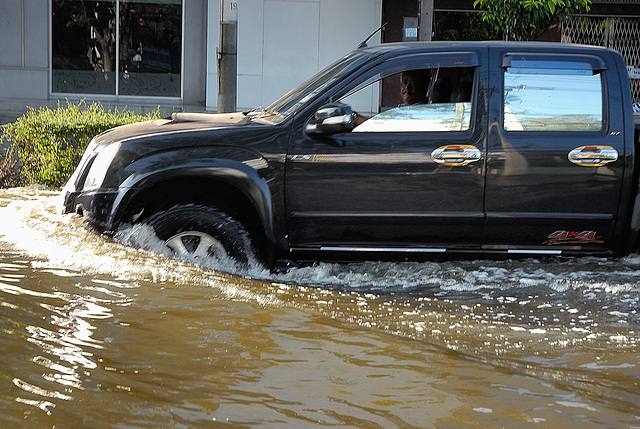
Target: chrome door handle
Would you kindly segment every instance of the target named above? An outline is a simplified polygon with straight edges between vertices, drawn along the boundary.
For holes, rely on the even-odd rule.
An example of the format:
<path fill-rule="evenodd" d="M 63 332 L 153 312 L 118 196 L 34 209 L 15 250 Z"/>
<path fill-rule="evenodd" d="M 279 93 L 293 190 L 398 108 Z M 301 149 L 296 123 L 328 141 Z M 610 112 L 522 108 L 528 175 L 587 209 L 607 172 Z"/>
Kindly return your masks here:
<path fill-rule="evenodd" d="M 436 148 L 431 154 L 431 157 L 434 162 L 446 166 L 465 166 L 472 162 L 480 161 L 481 157 L 481 153 L 479 149 L 472 145 L 447 145 Z"/>
<path fill-rule="evenodd" d="M 583 146 L 576 148 L 569 152 L 568 157 L 569 161 L 579 166 L 596 167 L 604 165 L 608 163 L 616 161 L 618 158 L 618 152 L 613 147 L 609 146 L 589 145 L 591 146 Z"/>

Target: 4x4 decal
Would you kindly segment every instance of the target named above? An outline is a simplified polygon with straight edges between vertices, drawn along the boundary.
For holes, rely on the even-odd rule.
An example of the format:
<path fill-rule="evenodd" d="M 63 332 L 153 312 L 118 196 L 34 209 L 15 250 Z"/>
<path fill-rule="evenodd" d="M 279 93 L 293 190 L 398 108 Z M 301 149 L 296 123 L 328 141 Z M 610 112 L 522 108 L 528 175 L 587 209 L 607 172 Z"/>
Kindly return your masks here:
<path fill-rule="evenodd" d="M 597 236 L 597 231 L 591 230 L 578 231 L 558 230 L 548 236 L 548 240 L 543 243 L 548 245 L 567 244 L 574 243 L 578 244 L 593 243 L 603 243 L 599 236 Z"/>

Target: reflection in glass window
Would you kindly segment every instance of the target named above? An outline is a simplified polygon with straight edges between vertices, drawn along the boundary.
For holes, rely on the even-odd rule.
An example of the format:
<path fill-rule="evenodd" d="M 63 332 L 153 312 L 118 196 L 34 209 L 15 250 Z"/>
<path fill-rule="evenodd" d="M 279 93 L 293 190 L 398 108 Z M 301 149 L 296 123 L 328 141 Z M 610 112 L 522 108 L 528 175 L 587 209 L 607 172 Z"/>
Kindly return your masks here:
<path fill-rule="evenodd" d="M 182 0 L 116 0 L 106 1 L 70 0 L 53 0 L 52 39 L 52 92 L 68 93 L 181 97 Z"/>
<path fill-rule="evenodd" d="M 592 70 L 526 69 L 509 69 L 504 72 L 504 129 L 508 131 L 594 131 L 601 130 L 603 126 L 603 99 L 601 74 L 593 74 Z"/>
<path fill-rule="evenodd" d="M 470 129 L 473 106 L 472 100 L 474 68 L 468 67 L 444 67 L 436 68 L 409 69 L 383 77 L 386 73 L 378 73 L 365 80 L 339 100 L 348 105 L 357 107 L 359 102 L 365 101 L 380 93 L 379 88 L 387 83 L 387 89 L 394 88 L 381 96 L 376 97 L 378 101 L 377 109 L 371 113 L 359 110 L 356 118 L 354 132 L 441 132 L 466 131 Z"/>
<path fill-rule="evenodd" d="M 52 22 L 53 26 L 52 43 L 52 92 L 77 93 L 115 94 L 115 70 L 116 54 L 115 35 L 116 1 L 54 0 Z"/>
<path fill-rule="evenodd" d="M 180 97 L 181 51 L 181 0 L 157 2 L 126 0 L 120 0 L 120 47 L 119 56 L 120 60 L 119 69 L 120 73 L 119 88 L 120 95 L 136 95 L 167 96 Z"/>
<path fill-rule="evenodd" d="M 466 102 L 458 103 L 418 104 L 398 107 L 386 111 L 374 116 L 355 128 L 353 132 L 426 132 L 449 131 L 461 131 L 468 130 L 470 126 L 471 103 Z"/>

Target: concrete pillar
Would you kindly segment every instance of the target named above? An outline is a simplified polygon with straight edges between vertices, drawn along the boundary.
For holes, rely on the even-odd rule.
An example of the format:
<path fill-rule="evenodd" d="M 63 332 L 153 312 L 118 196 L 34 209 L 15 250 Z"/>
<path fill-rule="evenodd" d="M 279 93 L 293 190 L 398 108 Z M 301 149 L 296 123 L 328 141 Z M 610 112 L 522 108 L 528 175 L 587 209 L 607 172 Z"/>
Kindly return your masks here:
<path fill-rule="evenodd" d="M 238 2 L 229 0 L 220 0 L 220 22 L 219 45 L 217 54 L 218 62 L 218 79 L 219 77 L 217 111 L 220 113 L 232 112 L 236 111 L 237 95 L 237 18 Z"/>
<path fill-rule="evenodd" d="M 423 41 L 431 41 L 433 32 L 434 6 L 434 0 L 419 0 L 419 9 L 420 13 L 419 18 L 419 35 L 418 40 Z"/>

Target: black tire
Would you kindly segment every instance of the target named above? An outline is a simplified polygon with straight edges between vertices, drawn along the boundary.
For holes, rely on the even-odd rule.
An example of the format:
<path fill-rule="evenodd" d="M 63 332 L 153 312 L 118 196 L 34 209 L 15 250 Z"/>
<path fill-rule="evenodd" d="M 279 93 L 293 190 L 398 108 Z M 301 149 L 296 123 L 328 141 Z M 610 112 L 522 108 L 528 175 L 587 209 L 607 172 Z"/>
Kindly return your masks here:
<path fill-rule="evenodd" d="M 227 215 L 211 207 L 195 205 L 179 205 L 155 214 L 146 221 L 155 231 L 156 235 L 178 256 L 187 256 L 195 258 L 210 257 L 229 257 L 242 264 L 247 264 L 251 250 L 250 242 L 247 234 L 242 225 Z"/>

